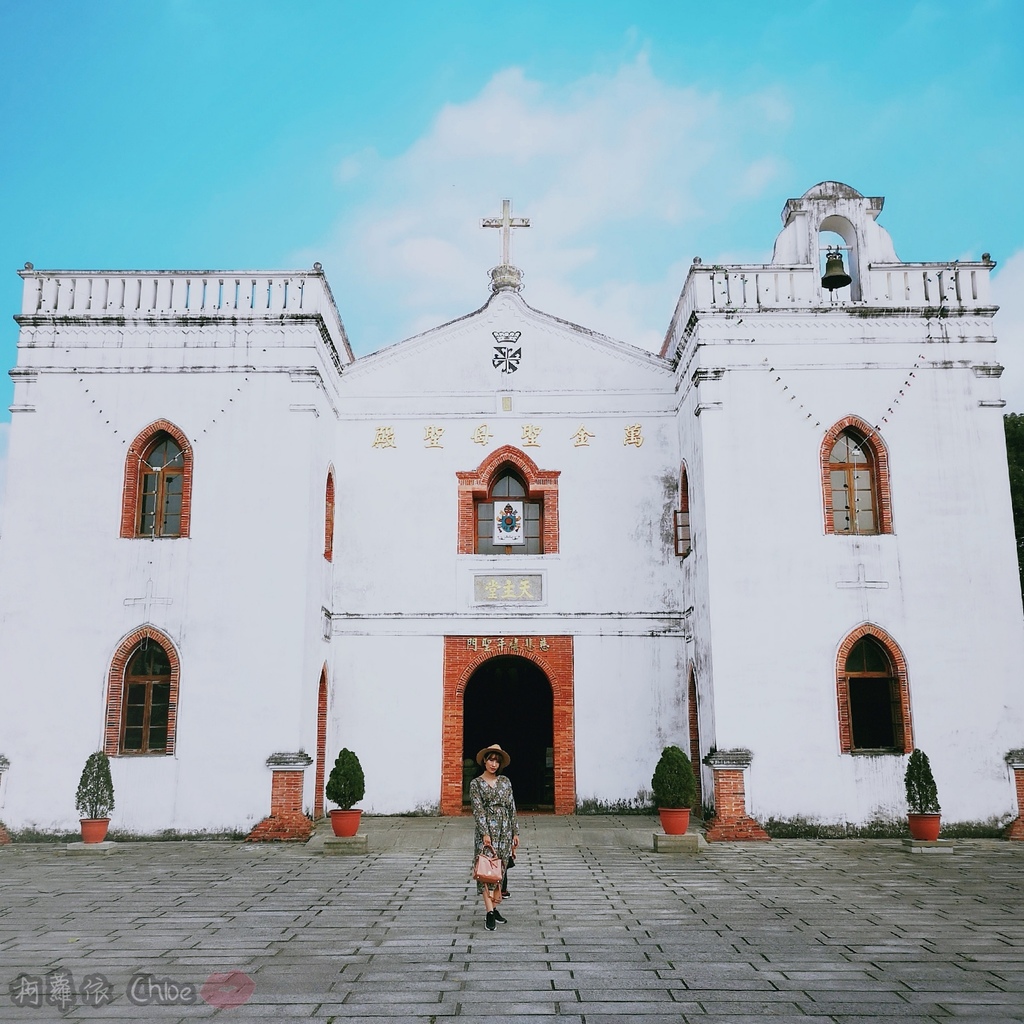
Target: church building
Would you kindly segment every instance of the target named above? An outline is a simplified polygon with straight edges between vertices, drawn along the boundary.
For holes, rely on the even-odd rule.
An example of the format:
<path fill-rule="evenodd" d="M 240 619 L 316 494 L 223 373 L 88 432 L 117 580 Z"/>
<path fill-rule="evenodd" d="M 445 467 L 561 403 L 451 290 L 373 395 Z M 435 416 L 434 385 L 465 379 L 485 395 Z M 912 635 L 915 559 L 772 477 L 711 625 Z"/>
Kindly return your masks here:
<path fill-rule="evenodd" d="M 112 828 L 139 833 L 256 830 L 287 792 L 306 816 L 325 812 L 324 779 L 342 746 L 356 751 L 366 774 L 365 812 L 461 814 L 476 750 L 496 741 L 506 748 L 519 809 L 559 813 L 644 805 L 661 748 L 677 743 L 694 759 L 704 807 L 718 803 L 720 838 L 757 838 L 768 818 L 857 823 L 905 815 L 903 772 L 915 746 L 930 755 L 945 821 L 1008 821 L 1018 814 L 1011 752 L 1024 748 L 1024 631 L 1009 493 L 988 253 L 976 261 L 902 262 L 879 219 L 883 202 L 830 180 L 787 202 L 770 263 L 728 266 L 693 260 L 658 354 L 535 309 L 508 247 L 513 230 L 530 226 L 506 204 L 496 219 L 503 253 L 478 310 L 357 360 L 323 271 L 62 271 L 25 268 L 0 565 L 0 820 L 10 829 L 75 829 L 75 787 L 88 754 L 108 752 L 117 796 Z"/>

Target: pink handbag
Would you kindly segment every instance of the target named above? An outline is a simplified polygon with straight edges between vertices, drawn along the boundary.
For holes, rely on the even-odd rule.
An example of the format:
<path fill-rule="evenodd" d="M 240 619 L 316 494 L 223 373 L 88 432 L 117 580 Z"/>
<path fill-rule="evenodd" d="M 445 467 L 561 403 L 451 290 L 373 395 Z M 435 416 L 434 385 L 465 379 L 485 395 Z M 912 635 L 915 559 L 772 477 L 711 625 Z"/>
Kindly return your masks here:
<path fill-rule="evenodd" d="M 476 857 L 473 873 L 473 878 L 482 883 L 490 885 L 500 884 L 503 876 L 503 866 L 501 860 L 490 847 L 485 847 L 483 852 Z"/>

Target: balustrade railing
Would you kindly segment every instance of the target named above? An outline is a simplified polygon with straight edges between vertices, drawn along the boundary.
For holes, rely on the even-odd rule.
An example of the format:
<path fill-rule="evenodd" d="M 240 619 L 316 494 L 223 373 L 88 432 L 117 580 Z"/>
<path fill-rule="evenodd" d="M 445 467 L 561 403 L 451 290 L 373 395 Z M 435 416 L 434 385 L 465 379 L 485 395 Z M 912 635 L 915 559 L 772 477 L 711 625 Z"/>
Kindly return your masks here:
<path fill-rule="evenodd" d="M 184 271 L 62 272 L 26 270 L 19 271 L 24 280 L 22 316 L 157 318 L 258 319 L 293 315 L 321 316 L 334 345 L 352 359 L 343 325 L 322 272 L 318 270 L 286 272 L 190 272 Z M 331 357 L 340 366 L 337 352 Z"/>

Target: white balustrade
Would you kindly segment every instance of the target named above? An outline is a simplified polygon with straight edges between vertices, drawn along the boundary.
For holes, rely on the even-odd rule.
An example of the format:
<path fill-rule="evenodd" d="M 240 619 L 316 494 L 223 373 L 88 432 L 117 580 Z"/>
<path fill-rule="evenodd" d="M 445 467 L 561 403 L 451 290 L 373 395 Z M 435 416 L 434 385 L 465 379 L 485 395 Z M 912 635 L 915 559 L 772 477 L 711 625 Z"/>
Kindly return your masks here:
<path fill-rule="evenodd" d="M 319 271 L 280 273 L 254 272 L 202 272 L 148 271 L 91 273 L 46 272 L 27 269 L 19 272 L 24 280 L 22 314 L 26 316 L 157 318 L 164 317 L 187 318 L 259 319 L 301 314 L 322 316 L 329 333 L 346 362 L 351 360 L 345 331 L 323 276 Z"/>

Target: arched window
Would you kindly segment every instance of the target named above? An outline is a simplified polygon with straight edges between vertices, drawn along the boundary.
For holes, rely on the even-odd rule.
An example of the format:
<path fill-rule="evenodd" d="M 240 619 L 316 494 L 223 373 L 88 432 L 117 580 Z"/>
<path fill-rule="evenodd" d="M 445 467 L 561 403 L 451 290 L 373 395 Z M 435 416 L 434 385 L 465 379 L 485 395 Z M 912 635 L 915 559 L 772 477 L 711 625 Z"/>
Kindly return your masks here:
<path fill-rule="evenodd" d="M 183 433 L 169 421 L 161 420 L 149 426 L 138 436 L 130 447 L 126 461 L 122 510 L 121 537 L 177 538 L 189 536 L 192 468 L 192 449 Z"/>
<path fill-rule="evenodd" d="M 680 507 L 675 512 L 675 553 L 681 557 L 685 557 L 692 551 L 689 504 L 689 495 L 687 469 L 684 464 L 681 469 L 680 480 Z"/>
<path fill-rule="evenodd" d="M 328 672 L 326 662 L 322 668 L 318 688 L 316 756 L 314 810 L 313 816 L 315 820 L 324 816 L 325 802 L 326 752 L 328 701 Z"/>
<path fill-rule="evenodd" d="M 841 747 L 844 752 L 873 751 L 905 753 L 913 749 L 907 678 L 903 657 L 894 643 L 882 630 L 868 626 L 856 631 L 841 645 L 837 676 Z"/>
<path fill-rule="evenodd" d="M 458 504 L 458 552 L 465 554 L 553 554 L 558 552 L 558 472 L 542 470 L 524 453 L 511 446 L 504 446 L 489 455 L 475 471 L 457 473 L 459 485 Z"/>
<path fill-rule="evenodd" d="M 527 499 L 527 488 L 521 476 L 510 468 L 506 468 L 494 479 L 487 500 L 476 501 L 476 517 L 477 529 L 476 552 L 482 554 L 543 554 L 542 526 L 543 502 Z"/>
<path fill-rule="evenodd" d="M 325 510 L 324 529 L 325 533 L 324 546 L 324 558 L 329 562 L 333 561 L 333 545 L 335 510 L 335 487 L 333 470 L 328 470 L 325 492 Z"/>
<path fill-rule="evenodd" d="M 179 665 L 177 655 L 169 639 L 158 630 L 147 626 L 138 630 L 121 643 L 112 661 L 108 682 L 107 711 L 104 748 L 108 754 L 172 754 L 174 747 L 178 691 Z"/>
<path fill-rule="evenodd" d="M 822 479 L 826 533 L 854 535 L 885 534 L 892 532 L 891 502 L 889 493 L 888 458 L 886 448 L 875 431 L 858 418 L 848 417 L 827 432 L 821 447 Z"/>

